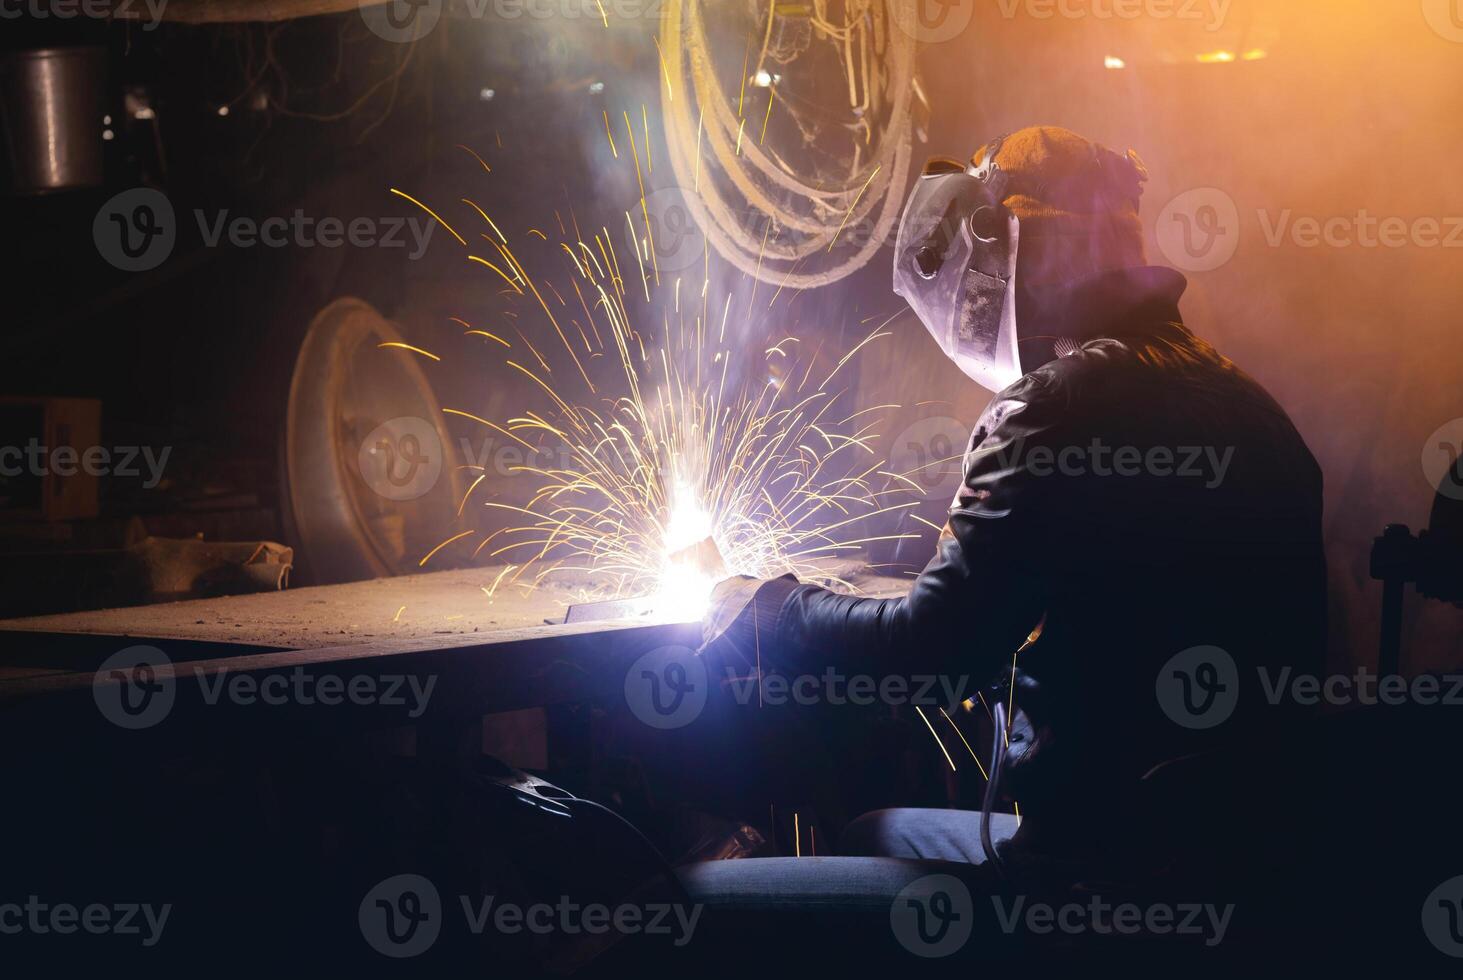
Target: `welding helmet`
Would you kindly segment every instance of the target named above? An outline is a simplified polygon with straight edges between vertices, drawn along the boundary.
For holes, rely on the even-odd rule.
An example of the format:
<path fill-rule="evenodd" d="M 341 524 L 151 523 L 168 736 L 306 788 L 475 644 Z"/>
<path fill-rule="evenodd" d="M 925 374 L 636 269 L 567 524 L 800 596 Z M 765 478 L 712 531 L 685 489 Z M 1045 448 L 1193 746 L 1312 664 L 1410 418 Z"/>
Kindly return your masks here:
<path fill-rule="evenodd" d="M 995 162 L 995 148 L 989 147 L 970 167 L 949 159 L 932 160 L 918 179 L 903 212 L 895 243 L 893 287 L 908 303 L 947 356 L 970 378 L 995 393 L 1022 376 L 1017 346 L 1015 290 L 1021 221 L 1004 204 L 1005 176 Z"/>
<path fill-rule="evenodd" d="M 1050 324 L 1018 323 L 1018 310 L 1058 310 L 1076 283 L 1101 273 L 1146 265 L 1138 205 L 1147 172 L 1133 150 L 1122 155 L 1060 127 L 1037 126 L 996 139 L 977 152 L 968 165 L 942 157 L 927 164 L 909 196 L 896 237 L 893 290 L 906 299 L 944 352 L 972 379 L 993 392 L 1005 388 L 1039 363 L 1023 364 L 1022 347 L 1026 335 Z M 1040 362 L 1039 345 L 1027 344 L 1029 359 Z"/>

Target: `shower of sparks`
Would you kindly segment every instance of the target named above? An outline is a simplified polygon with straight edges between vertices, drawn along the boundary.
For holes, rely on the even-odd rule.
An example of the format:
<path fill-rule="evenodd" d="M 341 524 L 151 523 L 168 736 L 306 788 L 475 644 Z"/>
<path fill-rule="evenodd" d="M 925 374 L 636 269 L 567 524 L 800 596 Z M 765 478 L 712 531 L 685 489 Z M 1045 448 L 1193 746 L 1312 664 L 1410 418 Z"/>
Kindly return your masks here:
<path fill-rule="evenodd" d="M 490 270 L 510 305 L 527 296 L 548 320 L 537 348 L 523 329 L 512 343 L 480 329 L 464 332 L 499 342 L 506 366 L 530 379 L 534 395 L 515 417 L 494 421 L 455 407 L 444 412 L 472 420 L 537 451 L 511 473 L 534 482 L 526 505 L 472 499 L 478 478 L 457 505 L 509 511 L 518 519 L 483 536 L 472 556 L 512 563 L 485 592 L 491 596 L 503 583 L 536 587 L 560 572 L 568 582 L 592 582 L 586 598 L 649 597 L 646 613 L 699 619 L 715 582 L 707 573 L 674 558 L 677 552 L 711 537 L 729 573 L 764 578 L 790 573 L 857 590 L 831 573 L 832 559 L 852 556 L 871 542 L 917 537 L 909 533 L 868 534 L 864 521 L 917 506 L 917 485 L 893 472 L 878 449 L 879 410 L 898 406 L 850 407 L 848 390 L 832 386 L 851 356 L 888 333 L 878 326 L 831 368 L 815 372 L 817 352 L 801 364 L 795 337 L 757 342 L 746 329 L 727 331 L 734 290 L 722 291 L 709 253 L 695 267 L 699 283 L 658 268 L 636 140 L 626 115 L 639 198 L 623 213 L 638 246 L 625 262 L 606 226 L 581 231 L 576 218 L 552 252 L 559 258 L 554 280 L 533 277 L 484 209 L 465 200 L 493 234 L 480 234 L 466 259 Z M 437 545 L 426 558 L 472 532 L 466 530 Z M 521 240 L 537 243 L 544 233 L 536 230 Z"/>

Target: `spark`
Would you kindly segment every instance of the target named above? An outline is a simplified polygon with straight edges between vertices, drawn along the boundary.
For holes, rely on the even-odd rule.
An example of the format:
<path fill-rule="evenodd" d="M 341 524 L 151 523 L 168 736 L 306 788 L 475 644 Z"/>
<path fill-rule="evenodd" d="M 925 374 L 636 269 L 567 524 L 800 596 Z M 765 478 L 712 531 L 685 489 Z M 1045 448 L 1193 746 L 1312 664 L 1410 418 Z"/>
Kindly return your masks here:
<path fill-rule="evenodd" d="M 469 255 L 468 259 L 479 263 L 487 267 L 504 279 L 513 289 L 521 295 L 522 291 L 515 281 L 504 272 L 501 268 L 489 261 L 481 257 L 474 255 Z"/>
<path fill-rule="evenodd" d="M 615 159 L 618 159 L 618 154 L 611 131 L 607 113 L 607 110 L 602 110 L 602 114 L 604 119 L 606 133 L 612 153 Z"/>
<path fill-rule="evenodd" d="M 647 174 L 653 174 L 653 165 L 651 157 L 651 148 L 647 108 L 642 102 L 642 126 L 645 136 L 645 157 Z"/>
<path fill-rule="evenodd" d="M 1030 632 L 1025 640 L 1013 653 L 1011 671 L 1010 690 L 1008 696 L 1008 706 L 1006 714 L 1005 737 L 1006 744 L 1009 745 L 1009 735 L 1014 715 L 1014 697 L 1016 682 L 1016 670 L 1017 658 L 1039 640 L 1044 628 L 1045 614 Z"/>
<path fill-rule="evenodd" d="M 511 349 L 511 344 L 507 341 L 490 332 L 479 329 L 470 329 L 465 332 L 464 336 L 481 336 L 495 341 Z"/>
<path fill-rule="evenodd" d="M 384 342 L 377 345 L 378 349 L 391 348 L 403 349 L 426 357 L 434 361 L 441 361 L 440 357 L 425 350 L 403 342 Z"/>
<path fill-rule="evenodd" d="M 964 736 L 960 729 L 949 715 L 944 708 L 939 708 L 940 712 L 955 731 L 957 735 L 965 746 L 977 765 L 982 777 L 988 780 L 989 778 L 980 759 Z"/>
<path fill-rule="evenodd" d="M 674 96 L 670 76 L 659 41 L 659 37 L 655 34 L 651 34 L 655 45 L 663 76 L 665 81 L 668 101 L 673 101 Z"/>
<path fill-rule="evenodd" d="M 464 537 L 478 532 L 470 529 L 450 537 L 437 545 L 422 558 L 419 563 L 419 567 L 423 567 L 431 558 L 448 545 Z"/>
<path fill-rule="evenodd" d="M 951 756 L 926 716 L 920 707 L 916 705 L 915 709 L 930 731 L 935 740 L 951 767 L 952 771 L 956 771 L 956 767 Z"/>
<path fill-rule="evenodd" d="M 510 572 L 519 566 L 515 564 L 509 564 L 500 571 L 490 587 L 484 588 L 484 591 L 490 600 L 493 597 L 503 578 Z"/>
<path fill-rule="evenodd" d="M 833 237 L 830 241 L 829 249 L 830 253 L 837 241 L 838 236 L 842 231 L 868 187 L 880 171 L 882 164 L 876 166 L 854 199 Z"/>
<path fill-rule="evenodd" d="M 466 241 L 451 226 L 429 207 L 410 195 L 396 188 L 390 188 L 390 192 L 406 199 L 427 213 L 446 229 L 461 244 L 466 245 Z"/>
<path fill-rule="evenodd" d="M 507 429 L 473 414 L 456 409 L 444 408 L 443 413 L 464 417 L 477 422 L 495 430 L 518 442 L 526 448 L 532 450 L 534 447 Z"/>
<path fill-rule="evenodd" d="M 481 156 L 469 147 L 463 144 L 457 144 L 457 147 L 472 155 L 482 167 L 487 174 L 492 172 L 491 167 L 485 162 Z"/>
<path fill-rule="evenodd" d="M 699 180 L 701 156 L 702 156 L 701 150 L 704 122 L 704 112 L 698 115 L 697 145 L 693 185 L 693 191 L 699 194 Z"/>
<path fill-rule="evenodd" d="M 488 215 L 475 202 L 463 197 L 462 202 L 467 204 L 475 210 L 493 230 L 498 237 L 500 241 L 506 244 L 507 239 Z"/>

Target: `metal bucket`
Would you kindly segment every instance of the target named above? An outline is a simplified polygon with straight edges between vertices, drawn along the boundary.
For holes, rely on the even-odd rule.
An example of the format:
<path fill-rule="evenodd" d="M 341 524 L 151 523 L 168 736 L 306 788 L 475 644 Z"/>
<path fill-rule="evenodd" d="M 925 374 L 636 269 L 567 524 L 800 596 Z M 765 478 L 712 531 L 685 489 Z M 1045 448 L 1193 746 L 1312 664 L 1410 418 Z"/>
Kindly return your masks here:
<path fill-rule="evenodd" d="M 0 119 L 3 123 L 11 191 L 19 193 L 41 193 L 54 190 L 100 185 L 104 180 L 103 127 L 106 91 L 106 53 L 103 47 L 69 47 L 0 52 Z"/>

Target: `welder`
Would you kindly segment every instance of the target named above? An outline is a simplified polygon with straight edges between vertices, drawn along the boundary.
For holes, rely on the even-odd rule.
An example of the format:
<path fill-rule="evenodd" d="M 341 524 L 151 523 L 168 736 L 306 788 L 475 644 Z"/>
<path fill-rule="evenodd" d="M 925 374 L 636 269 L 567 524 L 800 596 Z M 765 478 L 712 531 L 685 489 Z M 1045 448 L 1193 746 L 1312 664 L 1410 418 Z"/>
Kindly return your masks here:
<path fill-rule="evenodd" d="M 970 718 L 994 709 L 1005 769 L 999 794 L 1019 805 L 1024 821 L 999 813 L 993 818 L 995 850 L 1046 856 L 1119 875 L 1164 862 L 1176 833 L 1144 790 L 1155 769 L 1253 737 L 1280 710 L 1264 697 L 1258 678 L 1321 669 L 1325 628 L 1325 571 L 1321 540 L 1322 476 L 1313 456 L 1281 407 L 1256 381 L 1182 323 L 1177 304 L 1188 283 L 1179 272 L 1147 264 L 1138 204 L 1148 174 L 1137 153 L 1113 151 L 1059 127 L 1023 129 L 983 145 L 967 163 L 939 158 L 926 165 L 906 204 L 894 251 L 894 286 L 941 349 L 972 381 L 993 392 L 964 451 L 962 484 L 950 504 L 934 556 L 902 599 L 858 598 L 786 578 L 760 582 L 739 577 L 718 585 L 706 626 L 706 656 L 755 654 L 763 669 L 796 676 L 833 666 L 850 675 L 935 675 L 992 684 Z M 976 810 L 898 809 L 866 814 L 843 834 L 843 853 L 982 864 L 990 859 Z M 689 875 L 704 890 L 754 891 L 743 870 L 701 867 Z"/>

